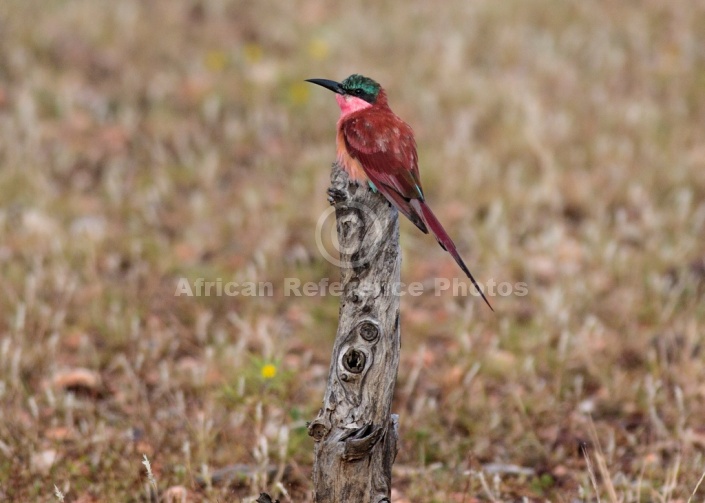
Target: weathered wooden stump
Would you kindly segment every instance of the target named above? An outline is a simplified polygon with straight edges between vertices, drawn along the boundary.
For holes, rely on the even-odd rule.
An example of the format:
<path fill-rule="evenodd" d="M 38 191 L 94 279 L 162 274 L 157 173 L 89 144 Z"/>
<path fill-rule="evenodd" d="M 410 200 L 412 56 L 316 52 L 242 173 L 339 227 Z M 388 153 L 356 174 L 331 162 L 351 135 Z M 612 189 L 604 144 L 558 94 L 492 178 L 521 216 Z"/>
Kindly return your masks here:
<path fill-rule="evenodd" d="M 401 255 L 399 245 L 398 213 L 382 195 L 372 191 L 366 186 L 349 183 L 348 175 L 335 163 L 332 172 L 329 199 L 335 208 L 338 241 L 340 246 L 341 280 L 343 285 L 338 326 L 323 406 L 315 420 L 310 423 L 308 431 L 315 440 L 315 460 L 313 474 L 315 503 L 377 503 L 390 501 L 392 465 L 396 456 L 398 417 L 390 413 L 399 361 L 400 340 L 399 319 L 399 292 Z"/>

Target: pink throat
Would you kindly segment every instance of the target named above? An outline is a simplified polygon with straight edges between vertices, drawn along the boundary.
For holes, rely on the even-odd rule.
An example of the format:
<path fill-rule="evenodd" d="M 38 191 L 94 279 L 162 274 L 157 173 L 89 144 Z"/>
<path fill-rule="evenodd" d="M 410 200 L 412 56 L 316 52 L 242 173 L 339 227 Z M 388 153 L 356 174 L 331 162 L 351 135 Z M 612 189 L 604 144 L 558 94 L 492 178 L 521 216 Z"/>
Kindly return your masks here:
<path fill-rule="evenodd" d="M 335 97 L 341 111 L 340 120 L 355 112 L 371 107 L 372 104 L 362 99 L 353 96 L 336 94 Z"/>

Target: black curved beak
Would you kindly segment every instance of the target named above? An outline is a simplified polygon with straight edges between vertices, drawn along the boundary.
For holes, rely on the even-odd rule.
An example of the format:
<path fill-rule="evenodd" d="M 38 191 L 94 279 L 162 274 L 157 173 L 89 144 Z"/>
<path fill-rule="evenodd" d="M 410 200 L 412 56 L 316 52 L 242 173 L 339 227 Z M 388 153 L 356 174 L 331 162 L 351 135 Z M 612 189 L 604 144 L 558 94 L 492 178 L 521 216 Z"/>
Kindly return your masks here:
<path fill-rule="evenodd" d="M 332 91 L 339 94 L 346 94 L 342 87 L 340 83 L 335 81 L 324 79 L 306 79 L 306 81 L 311 83 L 316 84 Z"/>

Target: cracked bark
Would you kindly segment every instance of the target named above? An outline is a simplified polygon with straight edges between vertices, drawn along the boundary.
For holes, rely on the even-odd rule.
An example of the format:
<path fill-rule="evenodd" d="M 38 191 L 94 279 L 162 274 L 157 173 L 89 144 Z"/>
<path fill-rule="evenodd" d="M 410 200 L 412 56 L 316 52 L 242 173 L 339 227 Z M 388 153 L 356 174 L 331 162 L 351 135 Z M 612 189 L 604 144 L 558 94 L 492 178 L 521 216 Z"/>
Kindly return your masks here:
<path fill-rule="evenodd" d="M 382 195 L 371 191 L 367 186 L 350 183 L 347 174 L 334 163 L 328 199 L 335 208 L 338 240 L 340 245 L 341 279 L 343 285 L 338 326 L 323 405 L 316 419 L 309 424 L 309 433 L 315 440 L 315 459 L 313 473 L 315 503 L 377 503 L 390 501 L 392 467 L 397 451 L 398 416 L 391 414 L 391 406 L 398 367 L 400 346 L 398 285 L 400 281 L 400 261 L 398 214 Z"/>

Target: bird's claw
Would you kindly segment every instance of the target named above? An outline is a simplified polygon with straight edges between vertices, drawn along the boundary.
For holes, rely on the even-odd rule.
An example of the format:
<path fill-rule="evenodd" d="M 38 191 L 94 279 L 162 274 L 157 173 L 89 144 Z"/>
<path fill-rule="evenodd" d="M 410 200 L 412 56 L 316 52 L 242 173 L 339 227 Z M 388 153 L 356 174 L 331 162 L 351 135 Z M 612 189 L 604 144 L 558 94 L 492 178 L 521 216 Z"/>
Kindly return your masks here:
<path fill-rule="evenodd" d="M 345 199 L 345 193 L 341 190 L 333 187 L 329 187 L 327 191 L 328 197 L 328 202 L 332 205 Z"/>

